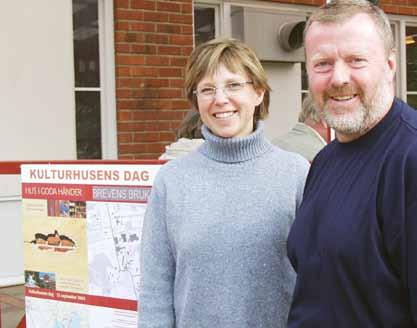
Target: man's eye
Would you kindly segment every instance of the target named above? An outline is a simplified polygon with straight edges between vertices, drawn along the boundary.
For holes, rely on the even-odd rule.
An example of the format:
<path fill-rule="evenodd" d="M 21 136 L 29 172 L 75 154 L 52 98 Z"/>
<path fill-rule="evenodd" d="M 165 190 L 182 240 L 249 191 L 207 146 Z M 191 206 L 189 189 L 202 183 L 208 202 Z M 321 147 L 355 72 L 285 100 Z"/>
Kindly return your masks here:
<path fill-rule="evenodd" d="M 352 58 L 350 61 L 351 65 L 354 67 L 362 67 L 366 62 L 367 61 L 363 58 L 358 57 L 356 58 Z"/>
<path fill-rule="evenodd" d="M 236 91 L 241 89 L 243 84 L 239 82 L 233 82 L 231 83 L 230 83 L 226 85 L 226 89 L 230 91 Z"/>
<path fill-rule="evenodd" d="M 319 72 L 323 72 L 329 70 L 331 65 L 332 64 L 328 61 L 324 61 L 323 59 L 323 61 L 319 61 L 314 64 L 314 69 Z"/>

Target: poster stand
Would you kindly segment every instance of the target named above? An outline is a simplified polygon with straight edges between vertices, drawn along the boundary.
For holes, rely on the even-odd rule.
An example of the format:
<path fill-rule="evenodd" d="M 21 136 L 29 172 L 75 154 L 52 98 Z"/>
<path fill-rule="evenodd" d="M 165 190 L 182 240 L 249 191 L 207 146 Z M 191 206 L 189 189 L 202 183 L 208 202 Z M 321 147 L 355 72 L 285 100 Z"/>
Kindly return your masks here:
<path fill-rule="evenodd" d="M 25 285 L 26 327 L 32 328 L 43 327 L 67 327 L 76 328 L 137 327 L 137 305 L 140 271 L 139 247 L 141 238 L 140 233 L 147 201 L 155 175 L 163 162 L 159 161 L 106 161 L 82 163 L 78 162 L 25 164 L 21 166 Z"/>

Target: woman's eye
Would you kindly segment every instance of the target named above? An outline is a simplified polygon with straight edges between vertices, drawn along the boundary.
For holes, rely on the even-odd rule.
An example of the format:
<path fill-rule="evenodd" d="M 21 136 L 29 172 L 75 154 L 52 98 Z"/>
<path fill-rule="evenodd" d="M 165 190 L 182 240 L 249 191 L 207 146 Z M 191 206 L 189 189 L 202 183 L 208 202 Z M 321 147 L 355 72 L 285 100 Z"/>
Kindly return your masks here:
<path fill-rule="evenodd" d="M 200 91 L 199 92 L 203 94 L 210 94 L 214 93 L 214 91 L 215 89 L 211 87 L 207 87 L 200 89 Z"/>
<path fill-rule="evenodd" d="M 242 84 L 238 82 L 233 82 L 226 85 L 226 87 L 227 90 L 233 90 L 231 91 L 239 90 L 242 86 Z"/>

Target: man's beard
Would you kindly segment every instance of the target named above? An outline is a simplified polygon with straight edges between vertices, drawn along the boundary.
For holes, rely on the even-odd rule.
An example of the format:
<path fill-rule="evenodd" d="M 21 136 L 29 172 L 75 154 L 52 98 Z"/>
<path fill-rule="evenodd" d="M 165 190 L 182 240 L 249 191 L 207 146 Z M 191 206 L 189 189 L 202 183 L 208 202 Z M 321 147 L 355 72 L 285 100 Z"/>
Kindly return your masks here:
<path fill-rule="evenodd" d="M 376 87 L 376 92 L 368 98 L 361 90 L 352 90 L 352 86 L 334 87 L 327 91 L 324 96 L 324 105 L 322 110 L 320 111 L 323 118 L 327 123 L 329 127 L 333 128 L 337 132 L 347 135 L 362 135 L 364 134 L 373 127 L 383 118 L 390 107 L 392 100 L 392 92 L 391 87 L 388 81 L 384 78 Z M 357 94 L 361 101 L 359 106 L 352 111 L 342 105 L 339 107 L 334 107 L 332 111 L 327 105 L 327 101 L 331 95 L 351 95 L 353 94 Z"/>

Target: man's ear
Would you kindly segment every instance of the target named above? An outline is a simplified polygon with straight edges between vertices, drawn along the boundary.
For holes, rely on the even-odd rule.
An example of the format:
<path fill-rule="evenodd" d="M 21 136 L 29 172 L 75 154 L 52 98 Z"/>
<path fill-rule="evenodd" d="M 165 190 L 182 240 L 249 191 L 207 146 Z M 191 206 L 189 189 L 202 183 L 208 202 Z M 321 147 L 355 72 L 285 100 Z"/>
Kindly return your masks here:
<path fill-rule="evenodd" d="M 396 49 L 391 49 L 389 54 L 387 60 L 388 71 L 391 72 L 390 80 L 394 82 L 395 72 L 396 74 L 397 64 Z"/>

